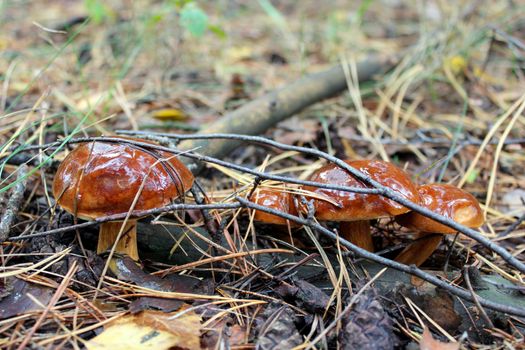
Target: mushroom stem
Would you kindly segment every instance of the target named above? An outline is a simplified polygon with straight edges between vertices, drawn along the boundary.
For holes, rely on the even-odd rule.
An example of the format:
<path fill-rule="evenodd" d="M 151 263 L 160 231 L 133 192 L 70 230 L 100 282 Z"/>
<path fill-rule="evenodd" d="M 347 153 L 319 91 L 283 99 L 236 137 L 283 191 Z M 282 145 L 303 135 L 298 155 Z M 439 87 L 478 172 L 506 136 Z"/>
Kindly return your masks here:
<path fill-rule="evenodd" d="M 137 235 L 137 220 L 127 220 L 120 239 L 115 248 L 115 252 L 128 255 L 132 260 L 138 260 Z M 124 223 L 119 221 L 115 221 L 111 222 L 106 222 L 101 224 L 99 234 L 97 250 L 97 254 L 100 254 L 112 248 Z"/>
<path fill-rule="evenodd" d="M 373 252 L 374 250 L 369 220 L 359 220 L 361 221 L 356 221 L 340 222 L 340 236 L 357 246 L 367 250 L 368 251 Z"/>
<path fill-rule="evenodd" d="M 428 233 L 422 232 L 417 234 L 415 238 L 416 240 L 407 247 L 396 257 L 395 261 L 409 265 L 413 264 L 419 266 L 423 264 L 432 254 L 436 250 L 442 240 L 443 234 Z"/>

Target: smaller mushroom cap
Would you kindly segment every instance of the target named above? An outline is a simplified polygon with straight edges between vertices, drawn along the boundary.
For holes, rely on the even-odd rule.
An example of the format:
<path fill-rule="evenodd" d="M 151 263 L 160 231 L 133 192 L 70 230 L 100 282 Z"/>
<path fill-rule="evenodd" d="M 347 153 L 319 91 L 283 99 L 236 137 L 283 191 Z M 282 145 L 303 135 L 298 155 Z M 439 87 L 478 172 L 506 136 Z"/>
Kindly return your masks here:
<path fill-rule="evenodd" d="M 125 143 L 103 142 L 96 141 L 81 144 L 68 154 L 59 167 L 55 176 L 53 186 L 53 193 L 58 203 L 66 210 L 84 219 L 92 219 L 104 216 L 127 213 L 135 200 L 136 194 L 141 192 L 134 207 L 134 211 L 146 210 L 168 205 L 172 200 L 182 196 L 191 188 L 194 178 L 188 168 L 171 153 L 148 149 Z M 143 140 L 136 141 L 151 143 Z"/>
<path fill-rule="evenodd" d="M 434 212 L 453 220 L 462 225 L 472 228 L 479 228 L 484 222 L 484 216 L 478 202 L 474 196 L 467 192 L 454 186 L 446 184 L 429 184 L 418 187 L 423 201 L 421 205 Z M 403 226 L 414 230 L 432 233 L 450 234 L 458 232 L 457 231 L 416 212 L 412 212 L 396 217 L 396 221 Z"/>
<path fill-rule="evenodd" d="M 250 200 L 255 203 L 291 215 L 297 215 L 298 213 L 291 193 L 286 191 L 272 188 L 263 188 L 255 191 L 252 195 Z M 254 216 L 254 220 L 263 223 L 281 225 L 286 225 L 289 221 L 284 218 L 262 211 L 256 209 Z M 289 223 L 293 226 L 297 225 L 293 222 Z"/>
<path fill-rule="evenodd" d="M 339 207 L 327 201 L 321 200 L 315 200 L 316 217 L 320 220 L 335 221 L 355 221 L 368 220 L 399 215 L 409 211 L 409 209 L 383 196 L 318 188 L 307 185 L 304 189 L 326 197 L 339 204 Z M 373 160 L 345 160 L 347 164 L 367 175 L 372 179 L 395 191 L 404 198 L 416 203 L 420 203 L 420 197 L 416 185 L 412 183 L 409 176 L 402 170 L 388 162 Z M 358 180 L 345 170 L 332 163 L 324 166 L 313 173 L 309 180 L 320 183 L 365 188 L 369 187 Z"/>

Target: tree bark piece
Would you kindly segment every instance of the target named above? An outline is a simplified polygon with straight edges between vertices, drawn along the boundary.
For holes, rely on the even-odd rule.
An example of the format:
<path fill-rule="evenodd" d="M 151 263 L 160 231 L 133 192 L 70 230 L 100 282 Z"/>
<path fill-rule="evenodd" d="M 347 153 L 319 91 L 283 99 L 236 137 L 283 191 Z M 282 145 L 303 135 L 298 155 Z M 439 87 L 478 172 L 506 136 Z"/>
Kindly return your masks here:
<path fill-rule="evenodd" d="M 347 85 L 342 65 L 338 65 L 325 71 L 308 75 L 282 88 L 266 94 L 248 103 L 204 128 L 200 133 L 227 133 L 251 135 L 261 134 L 279 122 L 291 116 L 305 108 L 324 99 L 335 96 L 346 89 Z M 239 142 L 231 140 L 185 140 L 178 147 L 183 150 L 190 150 L 198 148 L 199 153 L 219 158 L 227 154 L 239 145 Z M 372 56 L 356 65 L 359 81 L 370 80 L 374 75 L 383 73 L 389 70 L 394 64 L 393 59 L 377 56 Z M 187 164 L 196 175 L 202 168 L 204 163 L 187 160 Z"/>
<path fill-rule="evenodd" d="M 17 178 L 18 183 L 16 185 L 12 190 L 11 194 L 8 201 L 3 214 L 0 220 L 0 242 L 5 241 L 9 235 L 11 227 L 17 215 L 19 210 L 22 203 L 24 192 L 26 188 L 27 183 L 27 179 L 23 179 L 27 173 L 28 166 L 24 164 L 19 167 Z"/>

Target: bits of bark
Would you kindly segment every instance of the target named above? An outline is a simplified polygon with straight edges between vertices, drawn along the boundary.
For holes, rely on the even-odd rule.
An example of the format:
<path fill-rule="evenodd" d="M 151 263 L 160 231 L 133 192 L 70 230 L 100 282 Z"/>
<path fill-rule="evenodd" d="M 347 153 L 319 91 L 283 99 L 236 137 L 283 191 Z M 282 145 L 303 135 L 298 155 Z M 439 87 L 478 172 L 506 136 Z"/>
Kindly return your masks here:
<path fill-rule="evenodd" d="M 17 178 L 18 183 L 14 186 L 12 190 L 4 212 L 3 213 L 0 219 L 0 241 L 5 241 L 10 233 L 10 230 L 14 222 L 20 208 L 27 182 L 27 179 L 22 179 L 27 173 L 27 166 L 22 164 L 19 168 Z"/>
<path fill-rule="evenodd" d="M 293 310 L 288 307 L 275 304 L 270 304 L 257 321 L 257 330 L 258 336 L 256 342 L 256 348 L 261 350 L 280 349 L 291 349 L 303 343 L 302 338 L 298 331 L 295 323 L 296 321 L 296 316 L 293 311 Z"/>
<path fill-rule="evenodd" d="M 282 284 L 274 290 L 285 299 L 292 299 L 295 304 L 300 308 L 312 313 L 323 313 L 328 306 L 330 300 L 329 296 L 320 289 L 312 284 L 303 280 L 295 280 L 293 286 L 288 284 Z"/>
<path fill-rule="evenodd" d="M 339 341 L 342 349 L 346 350 L 361 349 L 385 349 L 383 350 L 393 349 L 396 342 L 396 339 L 392 329 L 393 327 L 392 321 L 380 302 L 375 291 L 369 288 L 360 295 L 355 302 L 351 311 L 342 320 L 343 327 L 339 335 Z"/>

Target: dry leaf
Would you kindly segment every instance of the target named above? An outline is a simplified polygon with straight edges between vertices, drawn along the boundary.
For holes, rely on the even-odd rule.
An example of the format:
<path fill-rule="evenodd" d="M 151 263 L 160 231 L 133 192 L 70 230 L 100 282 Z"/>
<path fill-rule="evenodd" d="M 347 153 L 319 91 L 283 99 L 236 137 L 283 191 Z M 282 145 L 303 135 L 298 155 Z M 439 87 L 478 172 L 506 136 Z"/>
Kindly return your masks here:
<path fill-rule="evenodd" d="M 431 333 L 428 328 L 425 328 L 420 341 L 420 350 L 459 350 L 460 344 L 456 342 L 448 343 L 442 342 L 433 338 Z"/>
<path fill-rule="evenodd" d="M 95 92 L 86 97 L 87 96 L 80 95 L 82 96 L 75 96 L 79 98 L 78 99 L 74 99 L 73 103 L 77 110 L 82 111 L 86 111 L 100 104 L 105 100 L 107 96 L 106 92 Z"/>
<path fill-rule="evenodd" d="M 246 328 L 241 326 L 237 324 L 235 324 L 230 328 L 231 334 L 229 340 L 230 346 L 234 346 L 246 344 L 247 342 L 247 332 Z"/>
<path fill-rule="evenodd" d="M 427 284 L 426 281 L 416 276 L 411 276 L 410 278 L 411 284 L 417 288 L 425 286 Z"/>
<path fill-rule="evenodd" d="M 119 319 L 111 324 L 100 334 L 86 343 L 87 350 L 139 350 L 144 349 L 167 350 L 172 348 L 193 350 L 194 349 L 201 349 L 200 341 L 201 325 L 201 318 L 193 312 L 180 313 L 181 311 L 166 313 L 155 311 L 145 311 L 135 315 L 129 315 Z"/>
<path fill-rule="evenodd" d="M 55 291 L 51 288 L 29 282 L 16 278 L 6 279 L 0 287 L 0 291 L 5 295 L 0 302 L 0 319 L 4 319 L 19 315 L 36 311 L 40 311 L 44 308 L 40 305 L 46 305 L 51 299 Z M 35 302 L 35 300 L 39 301 L 40 303 Z"/>
<path fill-rule="evenodd" d="M 238 47 L 233 47 L 229 49 L 225 50 L 225 57 L 226 55 L 228 61 L 233 62 L 238 62 L 249 59 L 253 56 L 253 51 L 252 47 L 248 46 L 236 46 Z"/>

